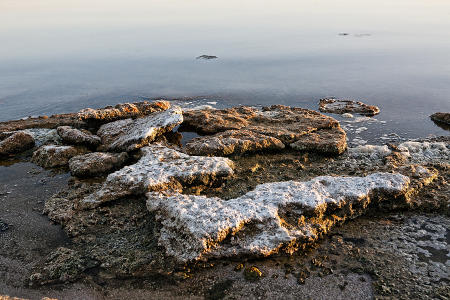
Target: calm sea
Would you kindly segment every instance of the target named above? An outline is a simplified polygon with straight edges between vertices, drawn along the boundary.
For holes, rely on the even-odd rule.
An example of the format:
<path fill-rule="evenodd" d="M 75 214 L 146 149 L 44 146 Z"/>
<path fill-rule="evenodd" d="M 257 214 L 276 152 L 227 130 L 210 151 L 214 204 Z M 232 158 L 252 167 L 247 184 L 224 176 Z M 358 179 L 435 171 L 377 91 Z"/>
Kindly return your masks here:
<path fill-rule="evenodd" d="M 132 0 L 124 1 L 102 0 L 0 0 L 0 120 L 16 119 L 28 116 L 75 111 L 84 107 L 97 107 L 120 102 L 162 97 L 187 99 L 194 104 L 211 102 L 218 107 L 241 104 L 257 105 L 284 104 L 316 109 L 320 97 L 330 96 L 357 99 L 379 106 L 382 112 L 373 122 L 348 123 L 354 128 L 366 127 L 353 137 L 369 140 L 395 133 L 404 139 L 436 135 L 449 135 L 447 131 L 435 125 L 427 116 L 437 111 L 450 111 L 450 0 L 320 0 L 314 1 L 258 0 Z M 194 58 L 203 54 L 219 56 L 213 60 L 198 60 Z"/>

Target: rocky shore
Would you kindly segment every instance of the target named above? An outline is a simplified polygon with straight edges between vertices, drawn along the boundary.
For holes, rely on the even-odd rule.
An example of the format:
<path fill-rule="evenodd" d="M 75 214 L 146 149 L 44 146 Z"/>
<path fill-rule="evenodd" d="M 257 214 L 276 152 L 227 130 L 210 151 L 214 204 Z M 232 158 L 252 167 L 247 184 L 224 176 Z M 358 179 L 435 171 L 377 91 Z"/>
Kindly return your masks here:
<path fill-rule="evenodd" d="M 124 287 L 131 282 L 129 297 L 203 297 L 215 299 L 290 297 L 333 298 L 343 299 L 400 298 L 444 299 L 450 295 L 449 283 L 450 251 L 449 241 L 450 173 L 450 137 L 442 137 L 378 145 L 348 146 L 346 132 L 333 117 L 311 110 L 287 106 L 184 109 L 167 101 L 124 103 L 101 109 L 85 109 L 77 113 L 27 119 L 0 123 L 0 159 L 5 162 L 17 160 L 27 164 L 27 173 L 38 167 L 51 182 L 54 173 L 66 176 L 57 193 L 43 195 L 40 206 L 47 219 L 61 226 L 67 236 L 66 241 L 50 247 L 21 273 L 21 283 L 11 281 L 13 254 L 5 254 L 0 261 L 0 292 L 12 296 L 33 297 L 41 293 L 52 296 L 54 286 L 68 290 L 54 295 L 67 298 L 73 287 L 81 284 L 87 298 L 122 298 L 127 296 Z M 319 101 L 320 112 L 372 116 L 379 113 L 379 108 L 355 101 L 326 98 Z M 5 217 L 0 215 L 0 237 L 17 229 Z M 197 137 L 181 143 L 183 132 L 195 132 Z M 3 247 L 15 244 L 10 239 Z M 6 194 L 5 198 L 13 200 L 13 195 Z"/>

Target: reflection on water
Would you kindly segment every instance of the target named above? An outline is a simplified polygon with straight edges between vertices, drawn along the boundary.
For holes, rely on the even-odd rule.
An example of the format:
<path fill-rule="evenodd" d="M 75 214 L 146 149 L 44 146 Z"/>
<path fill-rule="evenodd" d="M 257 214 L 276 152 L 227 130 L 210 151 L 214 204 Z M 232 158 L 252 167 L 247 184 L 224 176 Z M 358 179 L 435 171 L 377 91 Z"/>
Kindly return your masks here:
<path fill-rule="evenodd" d="M 1 0 L 0 8 L 0 120 L 77 110 L 86 106 L 97 107 L 122 101 L 156 97 L 182 97 L 205 96 L 219 101 L 219 106 L 238 104 L 268 104 L 279 103 L 317 109 L 317 99 L 327 96 L 356 98 L 381 107 L 382 113 L 376 118 L 386 121 L 385 131 L 394 131 L 404 137 L 417 137 L 432 134 L 447 134 L 444 130 L 433 124 L 428 117 L 433 112 L 450 110 L 450 1 L 442 0 L 376 0 L 261 1 L 153 0 L 108 1 L 104 0 L 29 0 L 25 1 Z M 196 60 L 199 55 L 213 55 L 219 58 L 211 60 Z"/>

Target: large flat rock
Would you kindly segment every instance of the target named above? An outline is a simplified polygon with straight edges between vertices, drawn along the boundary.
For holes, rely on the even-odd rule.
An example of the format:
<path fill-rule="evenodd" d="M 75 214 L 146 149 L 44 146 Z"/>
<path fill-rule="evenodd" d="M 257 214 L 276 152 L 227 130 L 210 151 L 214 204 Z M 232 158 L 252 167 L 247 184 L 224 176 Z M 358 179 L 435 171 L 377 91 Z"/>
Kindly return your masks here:
<path fill-rule="evenodd" d="M 336 223 L 364 213 L 370 203 L 389 199 L 394 201 L 407 193 L 410 180 L 406 175 L 388 173 L 376 173 L 363 177 L 343 177 L 321 176 L 306 182 L 297 182 L 293 181 L 262 184 L 257 186 L 254 190 L 240 197 L 226 201 L 219 198 L 210 198 L 203 196 L 176 194 L 169 197 L 153 192 L 147 194 L 147 208 L 155 213 L 162 226 L 160 232 L 159 245 L 165 247 L 167 255 L 172 256 L 182 263 L 211 258 L 238 256 L 267 256 L 281 251 L 291 253 L 296 250 L 303 244 L 317 240 L 321 234 L 325 233 Z"/>
<path fill-rule="evenodd" d="M 227 158 L 215 157 L 191 156 L 166 147 L 161 145 L 154 144 L 141 149 L 143 155 L 137 163 L 123 168 L 109 175 L 100 190 L 87 197 L 82 200 L 82 206 L 89 207 L 94 207 L 106 202 L 130 195 L 136 195 L 143 194 L 149 191 L 182 190 L 183 186 L 202 185 L 207 185 L 225 179 L 233 174 L 233 162 Z"/>
<path fill-rule="evenodd" d="M 268 136 L 260 134 L 247 130 L 230 130 L 218 133 L 214 135 L 197 138 L 189 141 L 186 145 L 186 150 L 189 155 L 203 155 L 224 156 L 232 154 L 240 154 L 248 152 L 255 152 L 265 150 L 277 150 L 284 149 L 285 145 L 278 139 Z"/>
<path fill-rule="evenodd" d="M 87 121 L 94 121 L 101 122 L 105 123 L 122 119 L 133 118 L 150 114 L 157 112 L 163 111 L 169 109 L 172 105 L 167 101 L 157 101 L 151 102 L 145 101 L 143 102 L 128 103 L 118 104 L 114 106 L 109 106 L 104 108 L 98 109 L 87 108 L 79 111 L 77 115 L 80 120 Z"/>
<path fill-rule="evenodd" d="M 112 122 L 102 125 L 96 134 L 101 137 L 103 150 L 119 152 L 126 151 L 126 152 L 135 150 L 145 146 L 156 139 L 160 135 L 172 130 L 176 126 L 182 123 L 183 119 L 181 108 L 177 106 L 172 106 L 171 108 L 162 111 L 156 112 L 144 117 L 135 119 L 126 119 Z"/>
<path fill-rule="evenodd" d="M 197 138 L 187 143 L 187 149 L 188 153 L 203 154 L 228 155 L 267 150 L 284 149 L 280 142 L 286 147 L 294 145 L 294 149 L 306 151 L 314 151 L 332 154 L 340 154 L 346 150 L 346 138 L 345 133 L 340 127 L 339 122 L 332 118 L 311 110 L 280 105 L 275 105 L 259 109 L 248 107 L 242 107 L 219 110 L 208 109 L 204 110 L 196 110 L 185 112 L 186 118 L 182 126 L 187 127 L 202 133 L 217 133 L 213 136 L 206 136 Z"/>

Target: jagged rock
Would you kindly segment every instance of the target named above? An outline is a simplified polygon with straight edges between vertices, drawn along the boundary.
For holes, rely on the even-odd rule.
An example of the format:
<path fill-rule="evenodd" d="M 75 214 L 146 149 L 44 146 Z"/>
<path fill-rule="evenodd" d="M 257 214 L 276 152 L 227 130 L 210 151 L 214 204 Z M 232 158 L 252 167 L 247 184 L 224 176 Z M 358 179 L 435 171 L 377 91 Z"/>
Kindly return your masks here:
<path fill-rule="evenodd" d="M 339 127 L 334 128 L 322 130 L 306 134 L 301 137 L 294 143 L 290 144 L 291 147 L 297 150 L 306 151 L 313 151 L 332 154 L 341 154 L 345 151 L 347 147 L 346 138 L 346 134 L 344 130 Z"/>
<path fill-rule="evenodd" d="M 235 148 L 235 153 L 243 153 L 247 149 L 240 147 L 233 148 L 229 145 L 238 144 L 240 140 L 254 140 L 254 135 L 271 137 L 281 141 L 286 147 L 296 142 L 297 149 L 341 154 L 346 148 L 345 132 L 340 127 L 339 122 L 332 118 L 311 110 L 280 105 L 274 105 L 269 107 L 265 107 L 260 110 L 248 107 L 242 107 L 219 110 L 201 110 L 189 111 L 185 113 L 186 118 L 183 124 L 184 128 L 190 128 L 202 133 L 214 133 L 226 131 L 213 137 L 201 137 L 190 143 L 188 152 L 195 141 L 196 148 L 201 148 L 201 153 L 226 153 L 225 155 L 234 154 L 230 151 Z M 231 129 L 238 129 L 242 131 L 238 140 L 232 140 L 227 138 L 237 134 L 234 132 L 225 132 Z M 331 139 L 327 144 L 323 143 L 327 139 Z M 251 147 L 247 150 L 253 151 Z M 223 142 L 224 138 L 229 139 Z"/>
<path fill-rule="evenodd" d="M 186 145 L 186 150 L 189 155 L 203 155 L 224 156 L 232 154 L 239 154 L 247 152 L 255 152 L 263 150 L 273 150 L 284 149 L 285 145 L 279 140 L 275 138 L 256 133 L 246 130 L 230 130 L 210 136 L 196 138 L 190 141 Z"/>
<path fill-rule="evenodd" d="M 78 114 L 78 118 L 81 120 L 93 121 L 91 120 L 100 121 L 105 123 L 121 119 L 133 118 L 150 114 L 157 112 L 163 111 L 169 109 L 171 106 L 168 101 L 159 101 L 151 102 L 145 101 L 142 102 L 118 104 L 114 107 L 110 106 L 100 109 L 96 109 L 88 108 L 81 110 Z"/>
<path fill-rule="evenodd" d="M 81 130 L 73 128 L 69 126 L 61 126 L 57 128 L 57 132 L 63 141 L 69 144 L 79 145 L 83 145 L 94 148 L 100 145 L 101 141 L 100 137 L 97 136 L 86 130 Z"/>
<path fill-rule="evenodd" d="M 249 125 L 248 119 L 256 116 L 257 109 L 245 106 L 238 107 L 220 110 L 216 109 L 188 110 L 183 112 L 183 118 L 184 118 L 182 126 L 187 130 L 193 130 L 200 133 L 209 134 L 213 134 L 227 130 L 240 129 Z"/>
<path fill-rule="evenodd" d="M 438 122 L 444 123 L 450 125 L 450 113 L 438 112 L 433 114 L 430 117 L 433 121 Z"/>
<path fill-rule="evenodd" d="M 125 163 L 128 158 L 128 154 L 126 152 L 118 153 L 111 153 L 93 152 L 95 153 L 90 153 L 73 157 L 69 161 L 69 167 L 72 175 L 79 177 L 91 177 L 100 175 L 108 173 L 113 170 L 121 167 Z"/>
<path fill-rule="evenodd" d="M 67 165 L 70 159 L 75 156 L 88 152 L 86 148 L 83 147 L 51 145 L 40 146 L 33 154 L 32 159 L 34 163 L 45 168 L 49 168 L 54 167 Z"/>
<path fill-rule="evenodd" d="M 306 182 L 297 182 L 293 181 L 261 184 L 252 191 L 240 197 L 226 201 L 219 198 L 210 198 L 203 196 L 177 194 L 167 196 L 154 192 L 147 193 L 147 208 L 154 213 L 161 224 L 159 245 L 164 247 L 167 255 L 172 256 L 181 263 L 212 258 L 244 255 L 259 256 L 267 256 L 281 251 L 291 253 L 305 243 L 316 241 L 320 235 L 327 232 L 334 224 L 364 213 L 371 202 L 400 199 L 408 192 L 409 178 L 397 173 L 376 173 L 363 177 L 343 177 L 321 176 Z"/>
<path fill-rule="evenodd" d="M 147 116 L 141 118 L 120 120 L 102 125 L 96 134 L 101 138 L 104 150 L 120 152 L 125 151 L 130 151 L 138 149 L 146 145 L 155 140 L 155 138 L 164 133 L 170 131 L 176 126 L 182 123 L 183 119 L 181 108 L 177 106 L 173 106 L 166 110 L 153 113 Z"/>
<path fill-rule="evenodd" d="M 347 100 L 331 98 L 325 98 L 319 100 L 319 110 L 322 112 L 334 113 L 338 114 L 351 113 L 357 113 L 362 115 L 371 116 L 378 114 L 380 111 L 377 106 L 369 105 L 359 101 Z"/>
<path fill-rule="evenodd" d="M 190 185 L 207 185 L 231 176 L 233 173 L 233 162 L 227 158 L 215 157 L 190 156 L 185 154 L 161 145 L 151 145 L 141 149 L 143 155 L 137 163 L 133 165 L 127 166 L 109 175 L 100 190 L 87 197 L 82 200 L 82 206 L 89 207 L 95 207 L 102 203 L 130 195 L 136 195 L 143 194 L 149 191 L 163 191 L 169 189 L 181 191 L 183 186 Z"/>
<path fill-rule="evenodd" d="M 32 136 L 24 132 L 19 131 L 14 133 L 8 134 L 9 135 L 0 142 L 0 157 L 8 155 L 22 152 L 31 148 L 34 146 L 35 142 Z"/>

